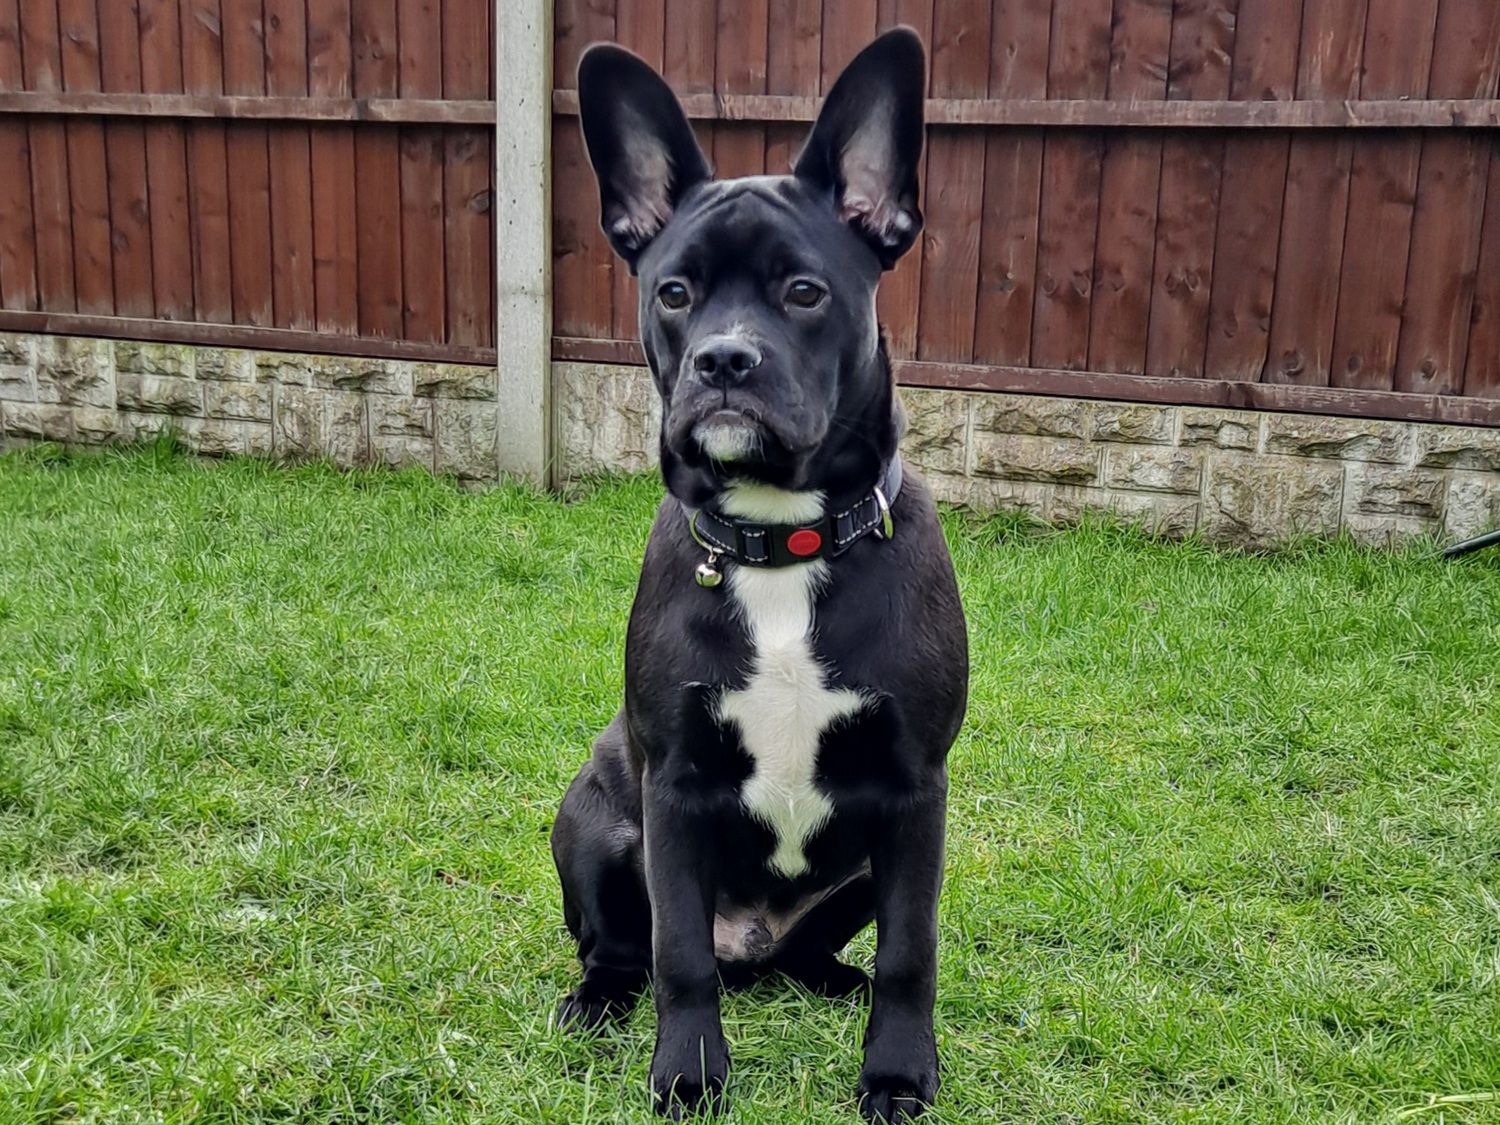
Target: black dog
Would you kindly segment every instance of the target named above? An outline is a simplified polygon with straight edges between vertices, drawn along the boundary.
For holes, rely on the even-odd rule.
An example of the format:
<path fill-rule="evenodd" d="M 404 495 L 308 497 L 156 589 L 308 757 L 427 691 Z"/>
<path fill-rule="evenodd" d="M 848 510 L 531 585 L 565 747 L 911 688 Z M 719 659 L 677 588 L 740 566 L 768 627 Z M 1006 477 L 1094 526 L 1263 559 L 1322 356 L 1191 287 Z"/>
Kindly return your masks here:
<path fill-rule="evenodd" d="M 650 1081 L 662 1113 L 721 1107 L 729 1057 L 719 1020 L 718 983 L 775 970 L 826 994 L 873 991 L 858 1093 L 866 1117 L 893 1121 L 920 1113 L 939 1085 L 932 1019 L 949 748 L 965 714 L 967 634 L 950 561 L 926 486 L 902 469 L 895 449 L 904 423 L 874 312 L 877 281 L 915 241 L 921 226 L 916 168 L 923 140 L 924 54 L 914 32 L 886 33 L 853 60 L 833 89 L 792 174 L 715 182 L 674 94 L 644 62 L 613 45 L 590 48 L 579 66 L 579 99 L 587 146 L 600 183 L 604 231 L 640 280 L 641 338 L 663 401 L 661 467 L 669 493 L 655 519 L 627 632 L 624 703 L 565 796 L 552 836 L 568 927 L 578 942 L 584 980 L 560 1005 L 559 1024 L 589 1027 L 626 1010 L 650 979 L 659 1020 Z M 873 918 L 879 929 L 874 981 L 834 955 Z"/>

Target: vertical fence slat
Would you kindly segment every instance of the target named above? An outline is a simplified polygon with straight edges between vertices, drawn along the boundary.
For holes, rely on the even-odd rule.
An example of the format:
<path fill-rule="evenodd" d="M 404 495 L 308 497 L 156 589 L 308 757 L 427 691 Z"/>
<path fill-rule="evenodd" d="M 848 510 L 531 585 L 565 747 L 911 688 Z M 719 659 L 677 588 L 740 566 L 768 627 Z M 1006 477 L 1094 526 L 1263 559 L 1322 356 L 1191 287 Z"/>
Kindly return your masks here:
<path fill-rule="evenodd" d="M 440 342 L 447 338 L 449 321 L 446 307 L 447 265 L 445 166 L 448 137 L 432 128 L 402 127 L 400 134 L 401 215 L 403 258 L 404 339 Z M 471 285 L 460 285 L 464 307 L 454 308 L 455 320 L 470 324 L 458 334 L 473 338 L 485 308 L 473 308 L 474 296 Z M 456 200 L 457 207 L 465 208 L 465 200 Z"/>
<path fill-rule="evenodd" d="M 26 125 L 15 122 L 0 123 L 0 308 L 29 310 L 38 308 L 36 241 L 31 195 L 31 154 Z"/>
<path fill-rule="evenodd" d="M 766 92 L 768 34 L 768 0 L 734 0 L 719 5 L 716 44 L 716 90 L 721 93 L 761 94 Z M 715 131 L 712 157 L 717 176 L 727 178 L 764 174 L 765 170 L 765 127 L 757 123 L 720 123 Z"/>
<path fill-rule="evenodd" d="M 1023 365 L 1030 362 L 1044 140 L 1040 130 L 992 130 L 987 135 L 974 349 L 975 362 Z M 994 98 L 1045 98 L 1051 29 L 1050 0 L 996 0 L 992 21 L 989 93 Z"/>
<path fill-rule="evenodd" d="M 878 23 L 878 0 L 824 0 L 821 46 L 821 92 L 826 95 L 847 64 L 874 37 Z"/>
<path fill-rule="evenodd" d="M 1484 221 L 1482 225 L 1472 308 L 1472 318 L 1467 350 L 1467 366 L 1461 389 L 1464 396 L 1500 398 L 1500 148 L 1491 143 Z"/>
<path fill-rule="evenodd" d="M 1150 318 L 1158 200 L 1163 144 L 1159 135 L 1119 129 L 1106 138 L 1101 173 L 1098 244 L 1096 249 L 1088 366 L 1097 371 L 1141 373 L 1145 367 Z M 1170 0 L 1115 0 L 1109 80 L 1106 96 L 1111 100 L 1138 101 L 1164 99 L 1172 37 L 1172 6 Z"/>
<path fill-rule="evenodd" d="M 311 131 L 313 238 L 313 280 L 316 329 L 321 332 L 354 335 L 359 331 L 355 128 L 347 126 L 318 126 Z M 312 95 L 347 97 L 353 92 L 352 17 L 348 0 L 322 0 L 308 9 L 308 89 Z"/>
<path fill-rule="evenodd" d="M 926 263 L 926 243 L 922 239 L 882 280 L 877 297 L 877 315 L 885 330 L 891 354 L 898 358 L 915 358 L 918 350 L 920 306 Z M 877 13 L 877 28 L 882 30 L 899 25 L 912 26 L 933 50 L 934 0 L 881 0 Z M 929 126 L 928 139 L 918 166 L 920 198 L 927 222 L 932 222 L 930 210 L 937 186 L 930 172 L 933 131 Z M 973 206 L 981 208 L 982 168 Z M 978 88 L 983 95 L 984 81 L 982 72 Z"/>
<path fill-rule="evenodd" d="M 447 337 L 446 297 L 445 186 L 445 137 L 433 127 L 406 127 L 399 131 L 401 195 L 402 284 L 404 337 L 409 340 L 442 341 Z M 399 68 L 401 97 L 443 98 L 443 26 L 440 0 L 400 0 L 398 10 Z M 478 27 L 467 27 L 468 50 L 477 54 L 484 39 Z"/>
<path fill-rule="evenodd" d="M 614 326 L 612 253 L 600 225 L 598 198 L 578 119 L 556 117 L 553 121 L 552 151 L 554 184 L 569 186 L 554 193 L 553 237 L 554 321 L 558 334 L 596 338 L 607 336 Z M 577 62 L 585 46 L 594 41 L 613 38 L 614 10 L 602 11 L 583 0 L 558 0 L 555 10 L 554 86 L 575 89 Z"/>
<path fill-rule="evenodd" d="M 1270 382 L 1325 386 L 1329 383 L 1339 279 L 1343 252 L 1353 148 L 1352 136 L 1338 134 L 1292 137 L 1282 224 L 1280 259 L 1272 313 L 1270 352 L 1262 379 Z M 1298 67 L 1297 97 L 1304 99 L 1346 100 L 1357 97 L 1362 36 L 1351 31 L 1365 24 L 1367 0 L 1305 0 Z"/>
<path fill-rule="evenodd" d="M 140 121 L 118 120 L 104 123 L 116 314 L 137 317 L 152 317 L 155 307 L 151 252 L 151 239 L 145 128 Z M 100 32 L 100 57 L 102 89 L 113 92 L 141 92 L 141 69 L 139 27 L 133 4 L 99 4 Z"/>
<path fill-rule="evenodd" d="M 1092 130 L 1053 130 L 1045 138 L 1037 258 L 1037 288 L 1033 318 L 1031 363 L 1059 369 L 1082 369 L 1087 363 L 1102 154 L 1102 135 Z M 1056 0 L 1053 8 L 1047 95 L 1059 99 L 1099 99 L 1106 91 L 1109 65 L 1111 6 L 1109 0 Z"/>
<path fill-rule="evenodd" d="M 1395 370 L 1395 390 L 1422 393 L 1455 393 L 1464 380 L 1480 231 L 1485 208 L 1490 139 L 1482 133 L 1454 132 L 1423 137 L 1412 231 L 1413 252 L 1407 270 L 1403 316 Z M 1439 98 L 1495 97 L 1500 66 L 1500 5 L 1480 0 L 1442 0 L 1439 8 L 1428 97 Z"/>
<path fill-rule="evenodd" d="M 1146 372 L 1154 375 L 1194 377 L 1203 376 L 1214 271 L 1214 253 L 1224 161 L 1222 138 L 1211 132 L 1198 137 L 1168 137 L 1163 144 Z M 1168 94 L 1170 100 L 1221 99 L 1228 97 L 1237 0 L 1205 0 L 1190 5 L 1179 0 L 1174 12 Z"/>
<path fill-rule="evenodd" d="M 821 67 L 822 1 L 818 0 L 768 0 L 767 93 L 774 94 L 816 96 L 819 91 Z M 789 172 L 808 130 L 805 125 L 776 123 L 768 126 L 765 163 L 768 172 L 779 175 Z"/>
<path fill-rule="evenodd" d="M 919 359 L 968 363 L 972 360 L 977 297 L 985 156 L 983 133 L 938 127 L 930 131 L 927 161 L 926 223 L 920 243 L 921 268 L 917 352 Z M 954 0 L 934 7 L 930 97 L 984 97 L 988 84 L 991 7 L 989 0 Z"/>
<path fill-rule="evenodd" d="M 230 236 L 227 141 L 227 126 L 220 122 L 191 122 L 185 126 L 189 184 L 189 210 L 195 310 L 198 321 L 233 323 L 233 248 Z M 219 0 L 183 0 L 180 11 L 184 88 L 187 93 L 205 95 L 223 92 L 223 61 Z"/>
<path fill-rule="evenodd" d="M 278 326 L 310 331 L 316 324 L 316 314 L 313 271 L 314 253 L 311 152 L 308 127 L 297 123 L 279 123 L 268 130 L 268 152 L 270 163 L 270 206 L 272 233 L 272 279 L 275 322 Z M 267 92 L 276 96 L 305 96 L 308 92 L 308 57 L 307 0 L 264 0 Z"/>
<path fill-rule="evenodd" d="M 662 68 L 665 36 L 665 0 L 619 0 L 616 11 L 616 41 L 634 51 L 659 72 Z M 638 334 L 638 289 L 636 280 L 622 263 L 611 260 L 613 337 L 619 339 L 634 339 Z M 775 52 L 768 51 L 767 60 L 768 73 Z"/>
<path fill-rule="evenodd" d="M 156 317 L 168 320 L 190 320 L 194 318 L 193 295 L 194 268 L 192 259 L 186 131 L 180 121 L 159 119 L 148 124 L 146 135 L 154 309 Z M 184 89 L 179 0 L 140 0 L 138 12 L 141 60 L 141 87 L 145 93 L 181 93 Z"/>
<path fill-rule="evenodd" d="M 229 125 L 226 136 L 230 226 L 233 259 L 232 286 L 235 323 L 269 327 L 274 324 L 274 293 L 272 275 L 271 191 L 267 126 L 258 123 L 238 121 Z M 221 11 L 225 93 L 255 95 L 266 93 L 266 75 L 262 5 L 260 0 L 221 0 Z"/>
<path fill-rule="evenodd" d="M 1230 136 L 1225 141 L 1224 166 L 1214 255 L 1215 273 L 1211 292 L 1205 370 L 1216 378 L 1253 382 L 1260 379 L 1267 360 L 1278 261 L 1283 199 L 1289 159 L 1289 139 L 1285 134 Z M 1301 25 L 1303 0 L 1241 0 L 1237 15 L 1229 97 L 1238 100 L 1287 100 L 1294 96 L 1299 44 L 1285 29 Z"/>
<path fill-rule="evenodd" d="M 27 125 L 31 164 L 31 191 L 35 213 L 38 297 L 41 309 L 69 313 L 77 309 L 70 180 L 65 123 L 53 120 L 36 120 Z M 28 90 L 55 91 L 62 89 L 59 18 L 55 0 L 19 0 L 25 85 Z"/>
<path fill-rule="evenodd" d="M 0 0 L 0 89 L 9 92 L 25 89 L 22 55 L 20 15 L 18 0 Z"/>
<path fill-rule="evenodd" d="M 403 327 L 402 301 L 401 191 L 399 141 L 396 129 L 361 127 L 356 131 L 355 150 L 359 209 L 357 247 L 359 326 L 361 335 L 399 339 Z M 398 26 L 395 0 L 362 0 L 352 6 L 355 97 L 395 97 L 399 92 Z"/>
<path fill-rule="evenodd" d="M 1413 221 L 1421 140 L 1413 135 L 1355 137 L 1350 184 L 1350 194 L 1331 372 L 1332 385 L 1375 390 L 1392 390 Z M 1360 95 L 1363 99 L 1421 97 L 1428 87 L 1438 0 L 1370 0 Z"/>
<path fill-rule="evenodd" d="M 78 312 L 109 315 L 114 312 L 113 258 L 110 243 L 110 224 L 106 156 L 103 123 L 96 119 L 73 119 L 65 124 L 69 189 L 72 207 L 73 259 Z M 97 92 L 100 88 L 97 12 L 92 0 L 58 0 L 63 87 L 70 92 Z"/>
<path fill-rule="evenodd" d="M 491 180 L 493 169 L 493 130 L 453 127 L 444 135 L 444 220 L 447 321 L 449 343 L 486 346 L 494 342 L 494 211 L 491 205 Z M 474 33 L 479 26 L 492 24 L 492 9 L 487 0 L 448 0 L 443 9 L 443 85 L 445 97 L 456 99 L 481 98 L 487 90 L 489 59 L 476 48 L 488 38 Z"/>
<path fill-rule="evenodd" d="M 717 5 L 709 0 L 666 0 L 665 35 L 662 75 L 679 95 L 713 92 L 716 58 L 715 50 Z M 692 127 L 701 148 L 712 162 L 715 123 L 704 120 L 693 120 Z"/>
<path fill-rule="evenodd" d="M 0 306 L 11 309 L 35 309 L 38 305 L 36 236 L 31 194 L 31 164 L 30 145 L 26 122 L 17 120 L 0 121 Z M 21 90 L 25 87 L 18 0 L 0 0 L 0 87 L 8 91 Z"/>

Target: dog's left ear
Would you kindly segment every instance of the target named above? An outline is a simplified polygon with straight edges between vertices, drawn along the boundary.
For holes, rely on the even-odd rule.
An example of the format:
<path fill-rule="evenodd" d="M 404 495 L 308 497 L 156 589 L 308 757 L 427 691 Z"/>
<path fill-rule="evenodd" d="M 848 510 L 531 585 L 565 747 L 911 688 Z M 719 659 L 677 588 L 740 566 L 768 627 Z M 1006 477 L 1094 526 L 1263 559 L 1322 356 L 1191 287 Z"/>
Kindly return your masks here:
<path fill-rule="evenodd" d="M 614 249 L 633 270 L 642 251 L 666 224 L 683 196 L 693 187 L 711 177 L 711 171 L 681 107 L 669 86 L 648 64 L 630 52 L 613 44 L 598 44 L 585 50 L 578 67 L 579 105 L 586 145 L 600 188 L 602 226 Z"/>
<path fill-rule="evenodd" d="M 912 246 L 923 225 L 918 203 L 917 168 L 924 138 L 925 56 L 920 37 L 904 26 L 881 35 L 850 62 L 830 92 L 794 170 L 796 176 L 819 189 L 832 192 L 841 217 L 855 227 L 875 250 L 887 270 Z"/>

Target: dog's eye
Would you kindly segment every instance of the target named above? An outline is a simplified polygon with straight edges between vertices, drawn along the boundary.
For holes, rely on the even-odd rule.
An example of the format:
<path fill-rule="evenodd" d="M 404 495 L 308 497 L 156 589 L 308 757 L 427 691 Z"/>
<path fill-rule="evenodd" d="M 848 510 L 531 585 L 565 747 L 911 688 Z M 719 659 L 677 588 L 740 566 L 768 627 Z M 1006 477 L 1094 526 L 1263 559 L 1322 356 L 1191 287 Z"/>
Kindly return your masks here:
<path fill-rule="evenodd" d="M 662 305 L 669 310 L 681 310 L 689 305 L 691 296 L 686 286 L 678 282 L 667 282 L 658 289 L 657 296 Z"/>
<path fill-rule="evenodd" d="M 805 309 L 813 308 L 820 304 L 826 295 L 826 290 L 812 281 L 799 280 L 793 282 L 788 288 L 786 294 L 787 303 Z"/>

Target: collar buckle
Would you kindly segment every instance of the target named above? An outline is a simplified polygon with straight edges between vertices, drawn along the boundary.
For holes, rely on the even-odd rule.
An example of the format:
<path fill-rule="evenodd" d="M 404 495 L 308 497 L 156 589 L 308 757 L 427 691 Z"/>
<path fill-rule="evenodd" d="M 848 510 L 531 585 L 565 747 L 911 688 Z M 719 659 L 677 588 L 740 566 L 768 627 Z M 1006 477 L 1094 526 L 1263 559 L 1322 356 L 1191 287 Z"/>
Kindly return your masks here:
<path fill-rule="evenodd" d="M 879 511 L 880 521 L 879 525 L 874 529 L 874 533 L 886 541 L 892 540 L 894 536 L 894 528 L 889 501 L 881 488 L 878 486 L 873 489 L 873 495 Z"/>

